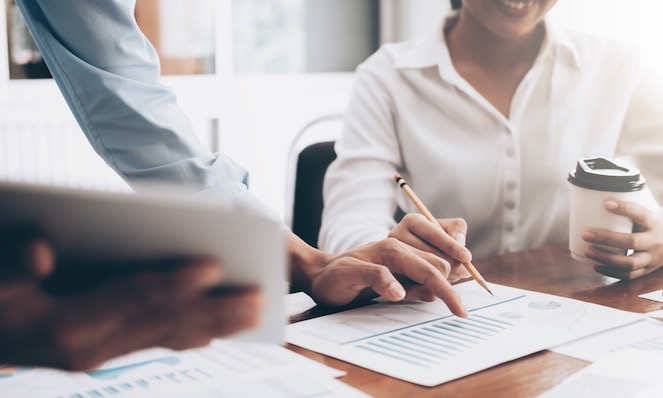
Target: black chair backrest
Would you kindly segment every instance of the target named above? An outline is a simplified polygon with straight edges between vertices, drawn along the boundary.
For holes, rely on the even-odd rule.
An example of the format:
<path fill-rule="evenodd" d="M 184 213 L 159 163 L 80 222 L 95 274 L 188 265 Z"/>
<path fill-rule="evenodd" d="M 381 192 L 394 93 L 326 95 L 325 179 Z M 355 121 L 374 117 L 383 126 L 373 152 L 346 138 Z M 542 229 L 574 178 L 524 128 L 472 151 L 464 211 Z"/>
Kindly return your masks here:
<path fill-rule="evenodd" d="M 337 157 L 334 148 L 334 141 L 326 141 L 312 144 L 303 149 L 297 157 L 292 224 L 292 231 L 308 244 L 317 248 L 319 229 L 320 229 L 323 204 L 323 198 L 322 191 L 324 176 L 329 165 Z"/>

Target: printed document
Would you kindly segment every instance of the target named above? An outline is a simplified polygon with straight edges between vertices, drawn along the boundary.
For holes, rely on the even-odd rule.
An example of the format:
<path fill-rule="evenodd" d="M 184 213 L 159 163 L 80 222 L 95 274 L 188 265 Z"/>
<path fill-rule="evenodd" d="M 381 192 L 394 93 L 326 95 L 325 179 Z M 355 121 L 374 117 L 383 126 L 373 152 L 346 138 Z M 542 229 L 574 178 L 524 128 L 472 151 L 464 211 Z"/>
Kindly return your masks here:
<path fill-rule="evenodd" d="M 650 300 L 659 302 L 663 302 L 663 290 L 658 290 L 648 293 L 639 295 L 639 297 Z"/>
<path fill-rule="evenodd" d="M 663 354 L 663 322 L 652 319 L 643 319 L 643 320 L 627 325 L 551 348 L 552 351 L 592 362 L 599 360 L 609 355 L 614 352 L 625 349 L 633 349 L 647 351 L 657 351 Z"/>
<path fill-rule="evenodd" d="M 642 315 L 566 298 L 493 284 L 491 288 L 496 297 L 491 296 L 473 280 L 454 286 L 471 314 L 467 319 L 453 316 L 442 301 L 427 303 L 417 302 L 381 303 L 292 324 L 286 327 L 286 340 L 290 343 L 394 377 L 425 386 L 434 386 L 566 342 L 643 319 Z"/>
<path fill-rule="evenodd" d="M 587 367 L 572 375 L 557 386 L 543 394 L 538 398 L 566 398 L 571 397 L 594 398 L 658 398 L 663 397 L 663 383 L 660 377 L 660 371 L 663 366 L 663 353 L 629 349 L 616 352 Z"/>
<path fill-rule="evenodd" d="M 194 397 L 198 398 L 215 397 L 264 397 L 287 398 L 320 396 L 345 398 L 368 397 L 363 393 L 335 379 L 345 373 L 316 362 L 277 345 L 222 341 L 216 341 L 212 346 L 201 349 L 179 352 L 163 349 L 146 350 L 110 361 L 94 371 L 71 373 L 49 369 L 0 366 L 0 395 L 4 398 L 85 398 Z"/>

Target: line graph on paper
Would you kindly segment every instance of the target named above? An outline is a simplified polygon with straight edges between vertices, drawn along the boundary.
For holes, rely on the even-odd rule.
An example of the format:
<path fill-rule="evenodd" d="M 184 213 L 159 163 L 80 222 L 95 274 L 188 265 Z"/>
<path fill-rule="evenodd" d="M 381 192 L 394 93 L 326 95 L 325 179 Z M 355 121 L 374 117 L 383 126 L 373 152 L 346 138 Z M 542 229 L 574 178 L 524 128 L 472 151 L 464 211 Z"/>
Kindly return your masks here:
<path fill-rule="evenodd" d="M 287 342 L 389 375 L 422 385 L 433 386 L 574 339 L 639 320 L 639 315 L 566 298 L 497 285 L 490 285 L 495 297 L 490 296 L 474 283 L 469 282 L 454 286 L 470 313 L 468 318 L 455 317 L 442 302 L 424 303 L 419 302 L 383 303 L 326 316 L 290 325 L 286 328 Z"/>

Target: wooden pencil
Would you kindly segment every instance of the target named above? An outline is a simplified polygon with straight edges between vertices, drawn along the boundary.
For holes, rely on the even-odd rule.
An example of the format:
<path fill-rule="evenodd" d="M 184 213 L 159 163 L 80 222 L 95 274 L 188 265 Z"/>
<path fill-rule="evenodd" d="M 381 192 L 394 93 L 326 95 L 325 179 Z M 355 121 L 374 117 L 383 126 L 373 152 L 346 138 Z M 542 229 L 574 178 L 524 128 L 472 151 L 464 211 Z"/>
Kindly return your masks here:
<path fill-rule="evenodd" d="M 421 213 L 431 222 L 441 228 L 441 227 L 436 219 L 430 212 L 423 203 L 400 175 L 401 174 L 396 174 L 394 177 L 397 183 Z M 492 295 L 494 295 L 488 286 L 485 280 L 471 262 L 464 262 L 463 265 L 471 275 L 476 282 Z"/>

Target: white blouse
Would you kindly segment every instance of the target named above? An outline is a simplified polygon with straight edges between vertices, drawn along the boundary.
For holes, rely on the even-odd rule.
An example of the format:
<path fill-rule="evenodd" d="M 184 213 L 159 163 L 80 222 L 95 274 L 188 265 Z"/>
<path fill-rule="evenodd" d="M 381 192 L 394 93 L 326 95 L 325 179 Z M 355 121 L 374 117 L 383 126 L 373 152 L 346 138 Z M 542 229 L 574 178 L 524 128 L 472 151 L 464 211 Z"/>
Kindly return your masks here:
<path fill-rule="evenodd" d="M 634 51 L 621 44 L 579 33 L 558 31 L 547 22 L 545 40 L 538 58 L 517 89 L 507 119 L 454 70 L 441 27 L 418 40 L 385 45 L 357 68 L 354 92 L 346 114 L 343 136 L 336 142 L 337 160 L 329 167 L 324 184 L 325 205 L 320 236 L 320 248 L 334 253 L 384 238 L 395 225 L 393 216 L 397 206 L 407 212 L 417 211 L 392 178 L 398 171 L 437 218 L 464 218 L 468 224 L 467 245 L 475 258 L 536 247 L 568 240 L 569 183 L 565 180 L 579 157 L 591 156 L 628 157 L 640 168 L 657 202 L 663 203 L 663 84 L 661 78 L 638 63 Z"/>

